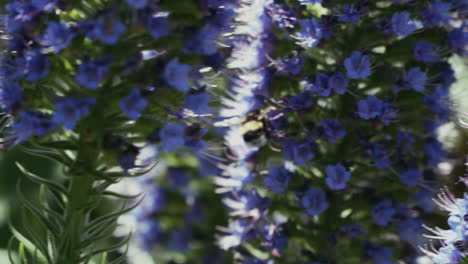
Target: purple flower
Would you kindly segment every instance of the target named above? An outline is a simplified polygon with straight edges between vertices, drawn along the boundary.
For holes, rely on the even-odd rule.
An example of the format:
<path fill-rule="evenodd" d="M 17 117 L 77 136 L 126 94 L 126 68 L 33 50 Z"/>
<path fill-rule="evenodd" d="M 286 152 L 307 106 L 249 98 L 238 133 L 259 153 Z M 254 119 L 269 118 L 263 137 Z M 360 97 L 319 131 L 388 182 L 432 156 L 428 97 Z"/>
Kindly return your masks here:
<path fill-rule="evenodd" d="M 320 40 L 323 36 L 321 23 L 316 19 L 314 18 L 310 18 L 312 19 L 303 19 L 299 21 L 299 22 L 301 26 L 301 31 L 298 32 L 294 35 L 292 35 L 293 38 L 297 40 L 297 44 L 302 46 L 309 47 L 313 47 L 317 45 Z"/>
<path fill-rule="evenodd" d="M 367 99 L 358 101 L 358 115 L 362 118 L 366 120 L 372 119 L 378 117 L 380 114 L 382 110 L 383 105 L 383 101 L 379 100 L 377 97 L 373 96 L 369 96 Z"/>
<path fill-rule="evenodd" d="M 426 212 L 432 212 L 434 209 L 434 205 L 435 205 L 432 199 L 433 199 L 433 193 L 427 190 L 423 189 L 422 189 L 416 193 L 412 196 L 412 199 L 416 202 L 418 206 L 424 210 Z"/>
<path fill-rule="evenodd" d="M 288 107 L 292 108 L 294 110 L 303 110 L 311 108 L 313 104 L 311 93 L 310 91 L 306 91 L 293 96 L 292 96 L 286 99 L 286 103 Z"/>
<path fill-rule="evenodd" d="M 345 225 L 340 228 L 340 231 L 344 233 L 347 236 L 351 238 L 354 238 L 359 236 L 364 233 L 364 230 L 362 226 L 358 224 L 353 224 L 355 223 L 351 224 Z"/>
<path fill-rule="evenodd" d="M 294 10 L 285 5 L 277 4 L 270 4 L 268 8 L 268 13 L 270 16 L 272 20 L 278 27 L 283 28 L 293 28 L 295 23 L 296 23 L 296 17 L 294 13 Z"/>
<path fill-rule="evenodd" d="M 299 0 L 300 3 L 305 5 L 306 4 L 313 4 L 322 3 L 322 0 Z"/>
<path fill-rule="evenodd" d="M 25 72 L 26 66 L 26 60 L 22 57 L 17 57 L 13 58 L 9 57 L 4 57 L 1 61 L 0 75 L 3 80 L 18 80 L 18 79 L 23 77 L 27 72 L 26 70 Z"/>
<path fill-rule="evenodd" d="M 180 64 L 178 58 L 174 58 L 167 64 L 164 70 L 164 78 L 167 83 L 181 92 L 186 92 L 190 90 L 190 86 L 188 81 L 191 68 L 188 64 Z"/>
<path fill-rule="evenodd" d="M 436 114 L 439 119 L 444 120 L 448 120 L 450 116 L 451 110 L 451 104 L 450 106 L 448 91 L 445 90 L 441 85 L 437 85 L 434 92 L 425 96 L 423 100 L 426 105 L 430 110 Z"/>
<path fill-rule="evenodd" d="M 214 55 L 217 51 L 217 46 L 216 42 L 221 32 L 221 28 L 215 25 L 205 24 L 205 26 L 203 27 L 189 38 L 188 38 L 184 44 L 184 52 L 191 53 L 207 55 Z"/>
<path fill-rule="evenodd" d="M 387 199 L 382 201 L 375 205 L 372 209 L 372 216 L 375 223 L 380 226 L 387 226 L 390 221 L 397 211 L 394 209 L 390 200 Z"/>
<path fill-rule="evenodd" d="M 413 49 L 416 60 L 424 62 L 436 62 L 440 60 L 438 54 L 436 53 L 434 45 L 432 43 L 425 41 L 420 41 L 416 42 Z"/>
<path fill-rule="evenodd" d="M 419 67 L 414 67 L 409 70 L 402 81 L 401 88 L 406 89 L 414 89 L 414 90 L 419 92 L 423 92 L 425 88 L 425 84 L 427 80 L 427 76 L 424 72 L 423 73 Z M 394 88 L 394 92 L 399 90 L 399 86 L 395 86 Z"/>
<path fill-rule="evenodd" d="M 189 227 L 185 227 L 183 228 L 172 232 L 169 241 L 169 247 L 173 250 L 178 252 L 185 253 L 189 251 L 190 243 L 192 239 L 192 232 L 190 228 Z"/>
<path fill-rule="evenodd" d="M 360 19 L 360 11 L 352 5 L 348 4 L 347 4 L 343 6 L 343 12 L 338 18 L 339 21 L 343 22 L 358 23 Z"/>
<path fill-rule="evenodd" d="M 44 55 L 37 49 L 34 50 L 25 52 L 25 57 L 27 77 L 27 80 L 33 82 L 37 81 L 43 78 L 49 74 L 49 61 L 48 57 Z"/>
<path fill-rule="evenodd" d="M 415 31 L 419 25 L 419 22 L 415 20 L 410 20 L 410 15 L 408 12 L 404 11 L 402 12 L 398 12 L 393 15 L 391 24 L 393 33 L 399 36 L 405 37 L 405 36 L 409 35 Z"/>
<path fill-rule="evenodd" d="M 146 7 L 148 4 L 148 0 L 126 0 L 127 3 L 131 6 L 137 9 L 140 9 Z"/>
<path fill-rule="evenodd" d="M 348 86 L 348 81 L 342 72 L 336 72 L 332 74 L 331 74 L 328 79 L 328 88 L 332 90 L 337 94 L 341 94 L 340 95 L 345 93 Z"/>
<path fill-rule="evenodd" d="M 422 245 L 423 240 L 422 233 L 424 232 L 423 223 L 420 219 L 411 218 L 407 218 L 407 219 L 398 222 L 396 226 L 398 232 L 400 236 L 401 240 L 405 241 L 411 244 L 414 248 L 418 248 L 418 246 Z"/>
<path fill-rule="evenodd" d="M 303 142 L 305 143 L 297 143 L 295 144 L 293 150 L 294 160 L 298 166 L 302 165 L 311 160 L 315 156 L 313 152 L 312 151 L 312 147 L 311 143 L 307 142 Z"/>
<path fill-rule="evenodd" d="M 302 196 L 301 201 L 301 205 L 305 208 L 307 213 L 312 216 L 314 216 L 318 215 L 324 211 L 329 207 L 329 204 L 326 199 L 326 195 L 324 191 L 320 189 L 316 188 L 311 188 Z"/>
<path fill-rule="evenodd" d="M 64 23 L 60 23 L 53 21 L 49 22 L 42 39 L 41 43 L 42 45 L 51 47 L 55 53 L 57 53 L 68 46 L 71 42 L 74 36 L 74 35 Z"/>
<path fill-rule="evenodd" d="M 454 48 L 456 53 L 461 56 L 465 56 L 468 52 L 468 32 L 466 29 L 467 27 L 464 23 L 462 26 L 449 32 L 449 38 L 452 48 Z"/>
<path fill-rule="evenodd" d="M 320 96 L 322 96 L 327 97 L 331 95 L 331 89 L 329 89 L 328 84 L 328 75 L 323 73 L 320 73 L 316 78 L 315 84 L 311 85 L 307 85 L 306 89 L 307 89 Z"/>
<path fill-rule="evenodd" d="M 192 110 L 194 113 L 199 114 L 206 114 L 210 113 L 211 109 L 208 104 L 209 103 L 211 99 L 211 95 L 205 92 L 198 92 L 200 93 L 190 94 L 185 97 L 185 102 L 184 104 L 185 108 Z"/>
<path fill-rule="evenodd" d="M 160 238 L 161 232 L 162 234 L 161 228 L 158 222 L 157 222 L 153 219 L 149 218 L 138 222 L 137 228 L 136 232 L 138 237 L 141 238 L 142 242 L 142 248 L 147 251 L 150 252 L 152 251 L 155 244 Z"/>
<path fill-rule="evenodd" d="M 168 25 L 168 19 L 169 13 L 165 12 L 162 12 L 147 16 L 146 25 L 151 36 L 156 39 L 166 36 L 170 34 L 170 31 Z"/>
<path fill-rule="evenodd" d="M 425 144 L 424 147 L 424 152 L 426 156 L 428 162 L 428 166 L 431 168 L 436 168 L 441 161 L 442 159 L 445 155 L 446 154 L 440 142 L 436 140 L 432 140 L 431 142 Z"/>
<path fill-rule="evenodd" d="M 422 175 L 421 171 L 420 171 L 416 169 L 409 169 L 404 172 L 400 174 L 400 181 L 406 185 L 410 187 L 415 187 L 423 175 Z"/>
<path fill-rule="evenodd" d="M 391 168 L 391 163 L 389 157 L 387 153 L 384 149 L 382 144 L 378 143 L 372 143 L 369 150 L 368 151 L 372 157 L 374 161 L 376 167 L 380 169 L 385 168 Z"/>
<path fill-rule="evenodd" d="M 18 110 L 20 105 L 23 98 L 23 95 L 22 90 L 20 86 L 17 82 L 8 82 L 4 81 L 1 83 L 0 90 L 0 103 L 2 110 L 6 111 L 8 113 L 12 113 L 17 111 Z"/>
<path fill-rule="evenodd" d="M 126 30 L 126 26 L 121 22 L 117 20 L 118 16 L 111 14 L 106 14 L 100 16 L 95 22 L 93 29 L 91 33 L 92 37 L 100 40 L 106 44 L 111 45 L 116 44 L 120 37 L 124 32 Z"/>
<path fill-rule="evenodd" d="M 184 146 L 185 141 L 184 136 L 184 127 L 181 125 L 174 123 L 169 123 L 161 129 L 159 133 L 162 143 L 162 147 L 165 151 L 170 152 L 171 152 L 176 149 L 181 147 Z"/>
<path fill-rule="evenodd" d="M 406 132 L 402 131 L 398 131 L 396 136 L 397 138 L 397 146 L 399 147 L 405 152 L 409 150 L 411 150 L 412 146 L 415 141 L 414 137 L 411 136 L 411 135 Z"/>
<path fill-rule="evenodd" d="M 78 72 L 75 78 L 78 83 L 84 86 L 89 89 L 94 89 L 98 88 L 101 82 L 106 76 L 108 72 L 111 57 L 106 57 L 92 61 L 85 59 L 82 64 L 80 64 L 78 68 Z"/>
<path fill-rule="evenodd" d="M 379 120 L 385 125 L 389 125 L 391 121 L 395 120 L 398 117 L 396 109 L 394 105 L 390 103 L 386 102 L 384 102 L 381 112 L 379 116 Z"/>
<path fill-rule="evenodd" d="M 334 143 L 338 140 L 342 138 L 346 135 L 346 132 L 341 124 L 338 120 L 332 119 L 334 120 L 322 120 L 321 123 L 321 128 L 325 136 L 330 143 Z"/>
<path fill-rule="evenodd" d="M 392 257 L 393 252 L 391 248 L 387 247 L 373 247 L 367 250 L 367 254 L 369 255 L 372 260 L 374 264 L 394 264 L 391 257 Z"/>
<path fill-rule="evenodd" d="M 448 23 L 450 19 L 450 15 L 451 3 L 449 3 L 443 2 L 439 0 L 435 0 L 432 4 L 430 4 L 428 8 L 422 12 L 423 22 L 425 26 L 431 26 Z"/>
<path fill-rule="evenodd" d="M 186 172 L 183 168 L 175 167 L 169 167 L 167 170 L 167 174 L 166 176 L 169 181 L 173 187 L 177 188 L 186 186 L 190 181 L 190 179 Z"/>
<path fill-rule="evenodd" d="M 83 117 L 89 114 L 90 107 L 96 104 L 96 99 L 92 97 L 84 98 L 77 98 L 67 97 L 58 99 L 55 106 L 55 111 L 54 115 L 52 119 L 55 124 L 61 124 L 65 128 L 71 130 L 75 127 L 77 121 Z"/>
<path fill-rule="evenodd" d="M 126 114 L 129 119 L 135 120 L 139 118 L 141 114 L 142 111 L 147 107 L 148 103 L 148 101 L 142 96 L 140 91 L 138 88 L 134 88 L 129 96 L 126 97 L 121 100 L 119 104 L 121 110 Z"/>
<path fill-rule="evenodd" d="M 347 76 L 352 79 L 360 79 L 365 78 L 371 75 L 371 68 L 369 56 L 365 55 L 358 51 L 354 51 L 351 55 L 351 56 L 345 59 L 344 64 L 346 68 L 347 72 Z"/>
<path fill-rule="evenodd" d="M 327 177 L 325 181 L 328 187 L 333 190 L 341 190 L 345 188 L 348 181 L 350 180 L 351 176 L 350 172 L 347 171 L 345 167 L 340 164 L 338 164 L 334 166 L 330 165 L 326 167 L 326 171 Z"/>
<path fill-rule="evenodd" d="M 294 76 L 300 74 L 302 70 L 303 66 L 305 62 L 305 57 L 303 56 L 299 56 L 295 55 L 291 57 L 285 57 L 277 61 L 276 65 L 278 72 L 288 75 L 292 75 Z"/>
<path fill-rule="evenodd" d="M 274 167 L 269 170 L 269 175 L 264 179 L 264 183 L 267 188 L 274 193 L 279 194 L 283 193 L 286 189 L 289 183 L 291 178 L 288 171 L 285 168 L 281 167 Z"/>
<path fill-rule="evenodd" d="M 15 144 L 25 141 L 32 136 L 36 136 L 41 137 L 50 131 L 55 128 L 54 124 L 49 117 L 40 112 L 30 111 L 23 111 L 18 113 L 18 118 L 13 125 L 13 131 L 15 138 L 16 136 Z"/>

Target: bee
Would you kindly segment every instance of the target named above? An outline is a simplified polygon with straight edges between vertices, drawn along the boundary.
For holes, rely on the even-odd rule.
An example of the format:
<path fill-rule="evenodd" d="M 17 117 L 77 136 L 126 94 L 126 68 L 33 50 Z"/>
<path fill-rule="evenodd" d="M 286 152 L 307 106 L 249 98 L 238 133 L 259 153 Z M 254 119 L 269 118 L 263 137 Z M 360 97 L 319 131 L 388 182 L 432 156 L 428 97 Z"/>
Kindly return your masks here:
<path fill-rule="evenodd" d="M 269 121 L 271 120 L 270 113 L 277 108 L 270 106 L 265 108 L 252 111 L 248 113 L 245 117 L 241 118 L 235 118 L 220 122 L 214 125 L 219 126 L 230 126 L 236 123 L 240 124 L 240 128 L 244 141 L 248 144 L 252 146 L 261 147 L 265 145 L 272 136 L 278 136 L 278 132 L 273 130 Z"/>

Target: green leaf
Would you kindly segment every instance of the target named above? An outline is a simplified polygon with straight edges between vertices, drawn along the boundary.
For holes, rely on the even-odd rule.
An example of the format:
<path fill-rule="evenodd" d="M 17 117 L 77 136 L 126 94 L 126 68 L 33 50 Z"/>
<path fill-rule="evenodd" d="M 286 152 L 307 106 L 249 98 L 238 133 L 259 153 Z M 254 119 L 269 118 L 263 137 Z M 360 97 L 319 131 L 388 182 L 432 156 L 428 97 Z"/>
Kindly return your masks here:
<path fill-rule="evenodd" d="M 19 251 L 18 250 L 21 260 L 25 256 L 26 252 L 24 251 L 26 250 L 31 253 L 33 253 L 38 250 L 36 246 L 28 239 L 24 236 L 17 230 L 16 230 L 10 222 L 9 226 L 12 233 L 15 238 L 20 242 Z M 42 262 L 47 263 L 47 261 L 46 257 L 39 252 L 37 256 L 38 259 Z"/>

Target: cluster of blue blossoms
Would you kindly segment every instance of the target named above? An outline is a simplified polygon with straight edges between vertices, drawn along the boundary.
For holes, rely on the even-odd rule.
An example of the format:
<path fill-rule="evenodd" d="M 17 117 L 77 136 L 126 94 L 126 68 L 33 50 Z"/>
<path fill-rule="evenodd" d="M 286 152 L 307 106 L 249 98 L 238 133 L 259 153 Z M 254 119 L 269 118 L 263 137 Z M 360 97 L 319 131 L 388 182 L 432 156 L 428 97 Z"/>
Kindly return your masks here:
<path fill-rule="evenodd" d="M 119 222 L 134 232 L 128 256 L 132 263 L 194 263 L 240 263 L 244 264 L 301 263 L 416 263 L 423 242 L 424 222 L 434 211 L 432 200 L 437 188 L 435 171 L 447 154 L 436 137 L 437 128 L 450 121 L 449 87 L 456 81 L 448 60 L 453 54 L 468 56 L 468 4 L 459 0 L 412 1 L 232 0 L 188 0 L 172 1 L 130 0 L 117 4 L 103 1 L 92 4 L 55 0 L 10 0 L 4 17 L 5 31 L 10 39 L 1 63 L 0 106 L 7 121 L 2 133 L 4 148 L 31 142 L 43 148 L 55 148 L 69 160 L 83 137 L 94 141 L 99 152 L 96 171 L 110 176 L 117 170 L 124 176 L 143 174 L 140 178 L 123 180 L 123 192 L 147 194 L 137 209 L 122 216 Z M 456 199 L 444 191 L 437 202 L 450 212 L 450 230 L 432 229 L 429 237 L 443 240 L 442 247 L 422 249 L 437 264 L 458 263 L 466 253 L 466 198 Z M 127 233 L 128 229 L 118 228 L 116 236 Z"/>

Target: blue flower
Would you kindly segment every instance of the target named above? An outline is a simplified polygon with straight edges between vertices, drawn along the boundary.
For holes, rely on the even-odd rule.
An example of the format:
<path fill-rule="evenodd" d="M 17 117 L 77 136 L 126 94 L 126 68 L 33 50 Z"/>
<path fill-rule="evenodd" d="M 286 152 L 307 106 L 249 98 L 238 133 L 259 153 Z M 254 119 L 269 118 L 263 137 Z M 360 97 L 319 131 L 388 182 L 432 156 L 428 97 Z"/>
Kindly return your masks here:
<path fill-rule="evenodd" d="M 418 183 L 421 178 L 422 178 L 422 172 L 416 169 L 409 169 L 404 172 L 400 174 L 400 181 L 410 187 L 415 187 Z"/>
<path fill-rule="evenodd" d="M 192 110 L 194 113 L 199 114 L 206 114 L 210 113 L 211 109 L 208 105 L 211 99 L 211 95 L 205 92 L 201 92 L 194 94 L 190 94 L 185 97 L 185 102 L 184 104 L 185 108 Z"/>
<path fill-rule="evenodd" d="M 344 233 L 347 236 L 351 238 L 354 238 L 359 236 L 364 233 L 364 230 L 362 226 L 361 225 L 352 223 L 352 224 L 345 225 L 340 228 L 340 231 Z"/>
<path fill-rule="evenodd" d="M 168 19 L 169 13 L 165 12 L 161 12 L 148 16 L 146 22 L 146 26 L 151 36 L 156 39 L 166 36 L 170 34 L 170 31 L 168 25 Z"/>
<path fill-rule="evenodd" d="M 110 14 L 106 14 L 100 16 L 95 22 L 93 29 L 90 33 L 91 33 L 92 37 L 100 40 L 106 44 L 111 45 L 116 44 L 120 37 L 126 30 L 126 26 L 121 22 L 117 20 L 117 16 Z"/>
<path fill-rule="evenodd" d="M 398 12 L 393 15 L 391 24 L 393 33 L 399 36 L 405 37 L 405 36 L 409 35 L 415 31 L 418 27 L 420 23 L 418 21 L 414 20 L 410 20 L 410 15 L 408 12 L 404 11 L 402 12 Z"/>
<path fill-rule="evenodd" d="M 322 3 L 322 0 L 300 0 L 298 1 L 302 4 L 313 4 Z"/>
<path fill-rule="evenodd" d="M 301 201 L 301 205 L 305 208 L 307 213 L 312 216 L 314 216 L 318 215 L 324 211 L 329 207 L 329 204 L 326 199 L 326 195 L 324 191 L 320 189 L 316 188 L 311 188 L 302 196 Z"/>
<path fill-rule="evenodd" d="M 184 52 L 189 53 L 201 54 L 206 55 L 213 55 L 218 51 L 216 42 L 218 39 L 221 32 L 221 28 L 215 25 L 205 24 L 201 29 L 196 32 L 189 38 L 188 38 L 184 44 Z"/>
<path fill-rule="evenodd" d="M 391 121 L 395 120 L 398 117 L 396 108 L 395 107 L 393 104 L 386 102 L 385 101 L 382 107 L 381 112 L 379 115 L 379 120 L 385 125 L 389 125 Z"/>
<path fill-rule="evenodd" d="M 328 88 L 332 90 L 337 94 L 343 94 L 346 92 L 348 85 L 348 80 L 347 80 L 342 72 L 336 72 L 332 74 L 331 74 L 328 79 Z"/>
<path fill-rule="evenodd" d="M 190 181 L 190 179 L 186 172 L 183 168 L 175 167 L 168 167 L 166 177 L 173 187 L 177 188 L 186 186 Z"/>
<path fill-rule="evenodd" d="M 137 9 L 140 9 L 146 7 L 148 4 L 148 0 L 126 0 L 127 3 L 133 7 Z"/>
<path fill-rule="evenodd" d="M 17 80 L 21 78 L 27 73 L 26 68 L 26 60 L 22 57 L 17 57 L 13 58 L 9 57 L 5 57 L 1 59 L 1 63 L 0 74 L 2 79 L 3 77 L 3 80 Z"/>
<path fill-rule="evenodd" d="M 6 82 L 4 80 L 1 84 L 0 89 L 0 103 L 2 110 L 7 112 L 8 113 L 12 113 L 16 112 L 17 109 L 18 111 L 20 105 L 23 98 L 23 94 L 20 85 L 16 82 Z"/>
<path fill-rule="evenodd" d="M 328 75 L 323 73 L 320 73 L 316 78 L 315 84 L 309 85 L 305 88 L 320 96 L 322 96 L 326 97 L 330 96 L 332 91 L 328 86 Z"/>
<path fill-rule="evenodd" d="M 393 260 L 392 262 L 392 257 L 393 251 L 391 248 L 387 247 L 376 247 L 374 246 L 367 250 L 367 253 L 371 258 L 374 264 L 394 264 Z"/>
<path fill-rule="evenodd" d="M 409 70 L 406 74 L 403 80 L 403 85 L 401 86 L 405 89 L 414 89 L 415 91 L 422 92 L 424 91 L 425 87 L 424 87 L 427 80 L 427 76 L 424 72 L 423 73 L 419 67 L 414 67 Z"/>
<path fill-rule="evenodd" d="M 391 168 L 391 163 L 389 157 L 382 144 L 378 143 L 371 143 L 369 151 L 374 161 L 376 167 L 380 169 L 385 168 Z"/>
<path fill-rule="evenodd" d="M 164 78 L 167 83 L 181 92 L 186 92 L 190 90 L 190 86 L 188 82 L 189 76 L 191 69 L 190 65 L 184 64 L 179 64 L 178 58 L 174 58 L 167 64 L 164 70 Z"/>
<path fill-rule="evenodd" d="M 101 82 L 106 76 L 108 72 L 110 60 L 110 57 L 104 57 L 104 58 L 92 61 L 88 60 L 84 60 L 82 64 L 78 68 L 78 73 L 75 78 L 78 83 L 84 86 L 89 89 L 94 89 L 98 88 Z"/>
<path fill-rule="evenodd" d="M 347 72 L 347 76 L 352 79 L 360 79 L 365 78 L 371 75 L 371 66 L 369 56 L 365 55 L 358 51 L 354 51 L 351 55 L 351 56 L 345 59 L 344 64 L 346 68 Z"/>
<path fill-rule="evenodd" d="M 184 127 L 181 125 L 174 123 L 169 123 L 161 129 L 159 133 L 162 143 L 162 147 L 165 151 L 170 152 L 174 150 L 183 146 L 185 141 L 184 136 Z"/>
<path fill-rule="evenodd" d="M 348 172 L 344 166 L 340 164 L 336 164 L 338 165 L 330 165 L 326 167 L 326 171 L 327 177 L 325 181 L 328 187 L 333 190 L 341 190 L 345 188 L 348 181 L 350 180 L 351 176 L 350 172 Z"/>
<path fill-rule="evenodd" d="M 437 85 L 433 93 L 426 95 L 423 100 L 426 105 L 430 110 L 436 114 L 439 119 L 444 120 L 448 120 L 450 116 L 451 110 L 451 104 L 450 106 L 448 91 L 441 85 Z"/>
<path fill-rule="evenodd" d="M 435 0 L 432 4 L 430 4 L 428 8 L 422 12 L 423 22 L 425 26 L 430 26 L 442 24 L 445 24 L 449 22 L 451 18 L 450 15 L 451 3 L 449 3 L 443 2 L 439 0 Z"/>
<path fill-rule="evenodd" d="M 401 148 L 404 152 L 408 151 L 412 149 L 412 146 L 415 141 L 414 137 L 412 137 L 409 133 L 402 131 L 398 131 L 396 137 L 397 135 L 397 146 Z"/>
<path fill-rule="evenodd" d="M 428 213 L 433 211 L 434 210 L 433 193 L 430 191 L 423 189 L 422 189 L 412 195 L 412 200 L 414 200 L 420 208 L 421 208 L 426 212 Z"/>
<path fill-rule="evenodd" d="M 387 199 L 382 201 L 375 205 L 372 209 L 372 217 L 375 223 L 380 226 L 387 226 L 390 221 L 397 211 L 394 209 L 390 200 Z"/>
<path fill-rule="evenodd" d="M 172 232 L 169 241 L 169 248 L 173 250 L 178 252 L 185 253 L 189 251 L 190 243 L 192 239 L 192 232 L 190 228 L 189 227 L 185 227 L 183 228 Z"/>
<path fill-rule="evenodd" d="M 466 29 L 467 26 L 464 23 L 463 25 L 449 32 L 449 40 L 452 47 L 453 48 L 454 48 L 456 53 L 461 56 L 465 56 L 468 52 L 468 32 Z"/>
<path fill-rule="evenodd" d="M 161 232 L 162 234 L 161 228 L 158 222 L 153 219 L 150 218 L 139 221 L 138 223 L 136 232 L 138 237 L 141 238 L 142 248 L 147 251 L 150 252 L 152 251 L 155 244 L 160 238 Z"/>
<path fill-rule="evenodd" d="M 84 98 L 77 98 L 67 97 L 58 99 L 55 105 L 55 111 L 54 115 L 52 119 L 55 124 L 60 124 L 64 126 L 64 128 L 71 130 L 75 127 L 77 121 L 88 114 L 91 106 L 96 103 L 96 99 L 92 97 Z"/>
<path fill-rule="evenodd" d="M 379 100 L 377 97 L 373 96 L 369 96 L 367 99 L 358 101 L 358 115 L 362 118 L 366 120 L 372 119 L 378 117 L 380 114 L 382 110 L 383 105 L 383 101 Z"/>
<path fill-rule="evenodd" d="M 343 6 L 343 12 L 338 18 L 339 21 L 343 22 L 358 23 L 360 19 L 360 11 L 352 5 L 348 4 L 347 4 Z"/>
<path fill-rule="evenodd" d="M 269 175 L 264 179 L 264 183 L 267 188 L 274 193 L 279 194 L 283 193 L 286 189 L 290 181 L 290 177 L 289 173 L 285 168 L 281 167 L 274 167 L 269 170 Z"/>
<path fill-rule="evenodd" d="M 289 97 L 285 100 L 288 107 L 289 107 L 296 111 L 299 110 L 303 110 L 311 108 L 313 104 L 311 93 L 310 91 L 306 91 L 293 96 Z"/>
<path fill-rule="evenodd" d="M 41 79 L 49 74 L 49 60 L 47 56 L 43 55 L 40 51 L 36 49 L 37 50 L 27 51 L 25 54 L 26 68 L 27 76 L 27 80 L 32 82 L 37 81 Z"/>
<path fill-rule="evenodd" d="M 322 129 L 325 136 L 330 143 L 334 143 L 338 140 L 342 138 L 346 135 L 346 132 L 341 124 L 338 120 L 332 119 L 334 120 L 322 120 L 321 123 L 321 129 Z"/>
<path fill-rule="evenodd" d="M 23 111 L 18 113 L 18 118 L 15 122 L 12 127 L 15 138 L 15 144 L 17 144 L 25 141 L 32 136 L 36 136 L 41 137 L 47 133 L 55 128 L 54 124 L 49 117 L 40 112 L 32 111 Z"/>
<path fill-rule="evenodd" d="M 312 151 L 312 147 L 311 143 L 307 142 L 303 142 L 305 143 L 296 143 L 293 148 L 293 149 L 294 160 L 298 166 L 302 165 L 311 160 L 315 156 L 313 152 Z"/>
<path fill-rule="evenodd" d="M 126 114 L 129 119 L 135 120 L 139 118 L 141 114 L 142 111 L 147 107 L 148 103 L 148 101 L 142 96 L 140 91 L 138 88 L 134 88 L 129 96 L 126 97 L 121 100 L 119 104 L 121 110 Z"/>
<path fill-rule="evenodd" d="M 419 41 L 414 44 L 414 48 L 413 49 L 416 60 L 424 62 L 436 62 L 440 60 L 438 54 L 436 53 L 434 45 L 432 43 L 425 41 Z"/>
<path fill-rule="evenodd" d="M 299 56 L 295 55 L 290 57 L 288 56 L 283 58 L 277 61 L 276 65 L 278 72 L 284 74 L 288 75 L 292 75 L 294 76 L 300 74 L 303 68 L 303 66 L 305 62 L 305 57 L 303 56 Z"/>
<path fill-rule="evenodd" d="M 321 39 L 323 35 L 322 30 L 322 26 L 318 20 L 314 18 L 310 18 L 312 19 L 303 19 L 299 21 L 299 22 L 301 26 L 301 31 L 298 32 L 294 35 L 292 35 L 293 38 L 297 40 L 296 44 L 307 47 L 312 47 L 316 46 Z"/>
<path fill-rule="evenodd" d="M 436 168 L 441 161 L 444 156 L 445 156 L 445 152 L 440 142 L 436 140 L 432 140 L 424 145 L 424 152 L 426 155 L 428 163 L 429 168 Z"/>
<path fill-rule="evenodd" d="M 74 35 L 70 30 L 64 23 L 60 23 L 53 21 L 49 22 L 44 34 L 41 43 L 43 45 L 51 47 L 54 52 L 57 53 L 68 46 L 71 42 L 74 36 Z"/>

